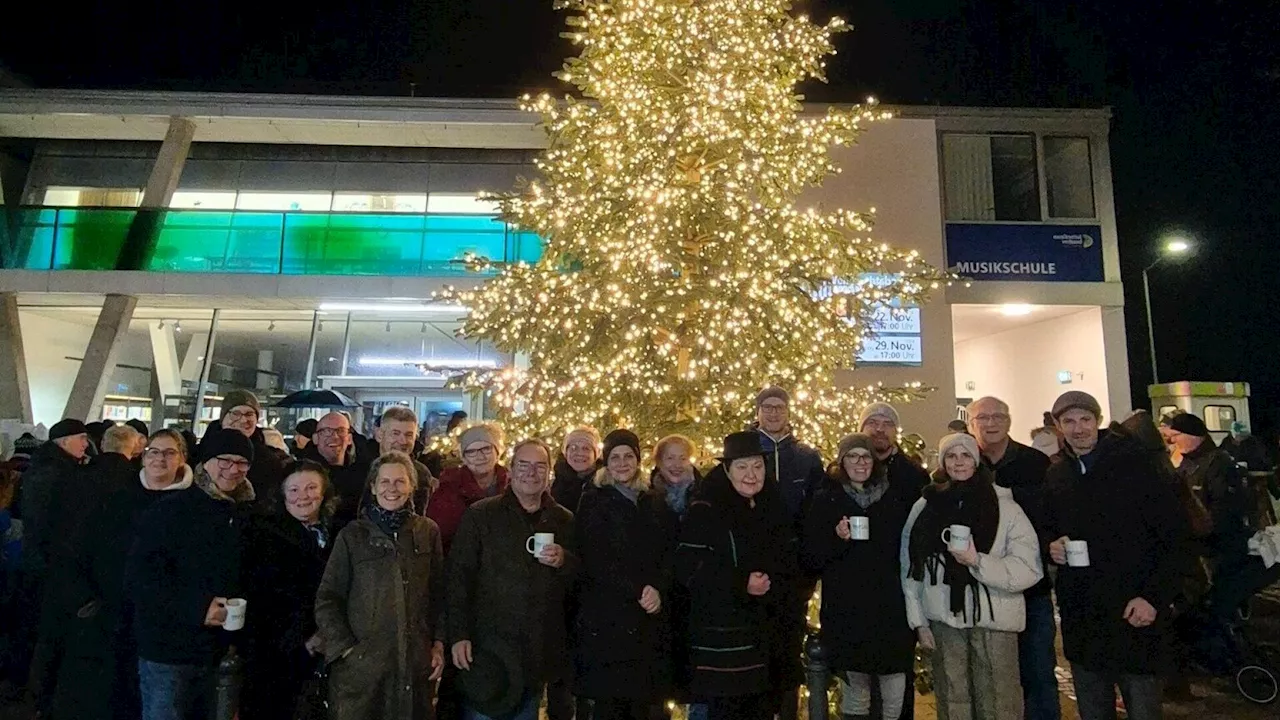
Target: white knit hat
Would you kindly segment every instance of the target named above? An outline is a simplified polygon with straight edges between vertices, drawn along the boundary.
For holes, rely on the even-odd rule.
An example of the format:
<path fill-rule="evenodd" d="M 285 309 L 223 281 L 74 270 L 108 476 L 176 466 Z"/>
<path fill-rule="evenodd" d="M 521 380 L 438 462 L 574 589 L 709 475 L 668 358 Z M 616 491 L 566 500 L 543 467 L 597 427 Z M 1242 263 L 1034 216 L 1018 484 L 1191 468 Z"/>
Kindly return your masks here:
<path fill-rule="evenodd" d="M 938 456 L 940 462 L 950 450 L 958 446 L 962 447 L 976 462 L 981 462 L 981 456 L 979 448 L 975 438 L 969 434 L 963 433 L 953 433 L 942 438 L 939 444 Z"/>
<path fill-rule="evenodd" d="M 858 427 L 859 431 L 863 428 L 868 420 L 874 417 L 880 417 L 892 421 L 895 426 L 900 426 L 900 421 L 898 413 L 891 405 L 881 402 L 871 404 L 864 408 L 859 417 Z"/>

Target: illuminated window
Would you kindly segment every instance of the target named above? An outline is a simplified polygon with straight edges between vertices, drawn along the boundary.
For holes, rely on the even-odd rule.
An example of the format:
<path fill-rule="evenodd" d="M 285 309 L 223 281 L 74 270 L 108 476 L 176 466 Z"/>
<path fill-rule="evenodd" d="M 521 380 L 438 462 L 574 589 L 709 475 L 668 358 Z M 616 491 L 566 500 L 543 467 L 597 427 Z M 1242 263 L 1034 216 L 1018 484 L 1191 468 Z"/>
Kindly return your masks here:
<path fill-rule="evenodd" d="M 377 194 L 342 192 L 333 194 L 332 210 L 338 212 L 390 212 L 423 213 L 427 212 L 428 203 L 426 194 Z"/>
<path fill-rule="evenodd" d="M 237 195 L 236 191 L 176 191 L 168 207 L 178 209 L 205 209 L 228 210 L 236 208 Z"/>
<path fill-rule="evenodd" d="M 332 194 L 328 192 L 242 192 L 238 194 L 235 207 L 239 210 L 280 211 L 304 211 L 329 212 L 332 205 Z"/>
<path fill-rule="evenodd" d="M 1231 426 L 1236 420 L 1236 412 L 1234 407 L 1221 405 L 1207 405 L 1203 412 L 1203 416 L 1207 429 L 1213 432 L 1230 432 Z"/>
<path fill-rule="evenodd" d="M 142 192 L 139 188 L 100 188 L 51 186 L 46 189 L 43 201 L 43 205 L 57 207 L 136 207 L 140 205 Z"/>
<path fill-rule="evenodd" d="M 429 197 L 427 203 L 427 211 L 431 213 L 450 214 L 473 214 L 496 215 L 499 211 L 497 202 L 489 200 L 483 200 L 473 193 L 432 193 Z"/>

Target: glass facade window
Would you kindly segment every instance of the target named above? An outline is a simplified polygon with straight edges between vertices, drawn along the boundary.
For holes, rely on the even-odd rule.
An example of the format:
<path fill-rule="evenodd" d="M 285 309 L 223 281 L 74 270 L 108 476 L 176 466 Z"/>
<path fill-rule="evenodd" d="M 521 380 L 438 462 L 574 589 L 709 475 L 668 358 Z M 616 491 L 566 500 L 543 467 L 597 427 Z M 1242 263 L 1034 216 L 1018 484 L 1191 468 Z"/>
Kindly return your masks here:
<path fill-rule="evenodd" d="M 1044 137 L 1046 187 L 1050 216 L 1054 218 L 1068 218 L 1093 219 L 1096 214 L 1095 209 L 1089 138 L 1079 137 Z"/>
<path fill-rule="evenodd" d="M 281 211 L 302 211 L 329 212 L 332 206 L 333 194 L 329 192 L 245 192 L 238 192 L 235 209 L 244 210 Z"/>
<path fill-rule="evenodd" d="M 427 203 L 427 212 L 445 214 L 470 214 L 495 215 L 499 213 L 498 203 L 488 200 L 484 200 L 474 193 L 432 193 L 429 197 Z"/>
<path fill-rule="evenodd" d="M 339 192 L 334 194 L 331 209 L 335 212 L 383 212 L 426 213 L 428 204 L 426 194 L 375 194 L 352 192 Z"/>
<path fill-rule="evenodd" d="M 140 205 L 142 193 L 140 188 L 103 188 L 50 186 L 46 188 L 42 205 L 54 207 L 136 207 Z"/>
<path fill-rule="evenodd" d="M 946 219 L 950 221 L 1041 221 L 1035 135 L 970 135 L 948 134 L 943 137 L 944 190 L 946 197 Z"/>
<path fill-rule="evenodd" d="M 175 192 L 169 204 L 169 208 L 180 209 L 206 209 L 229 210 L 236 208 L 237 198 L 237 191 L 203 191 L 181 190 Z"/>

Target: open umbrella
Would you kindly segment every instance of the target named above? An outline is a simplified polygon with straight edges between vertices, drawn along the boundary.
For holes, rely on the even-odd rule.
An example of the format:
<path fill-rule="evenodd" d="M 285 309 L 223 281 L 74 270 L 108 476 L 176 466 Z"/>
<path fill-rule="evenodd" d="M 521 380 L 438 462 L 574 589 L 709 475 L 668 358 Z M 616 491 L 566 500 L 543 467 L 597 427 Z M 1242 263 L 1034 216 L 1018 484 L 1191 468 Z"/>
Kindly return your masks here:
<path fill-rule="evenodd" d="M 359 407 L 359 403 L 339 392 L 331 390 L 323 390 L 309 389 L 295 392 L 288 395 L 275 403 L 273 407 L 282 408 L 350 408 Z"/>

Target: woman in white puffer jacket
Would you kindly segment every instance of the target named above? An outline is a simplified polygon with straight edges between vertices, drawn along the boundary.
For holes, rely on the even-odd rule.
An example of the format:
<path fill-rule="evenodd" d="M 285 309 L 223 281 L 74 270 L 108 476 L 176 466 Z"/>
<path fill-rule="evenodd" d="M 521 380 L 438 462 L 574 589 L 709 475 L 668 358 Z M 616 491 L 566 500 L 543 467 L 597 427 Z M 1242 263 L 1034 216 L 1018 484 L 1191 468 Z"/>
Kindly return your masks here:
<path fill-rule="evenodd" d="M 1017 634 L 1025 628 L 1025 606 L 1022 593 L 1043 578 L 1039 541 L 1031 523 L 1008 489 L 995 486 L 991 472 L 982 466 L 976 440 L 965 433 L 945 436 L 938 447 L 941 467 L 912 510 L 902 535 L 901 562 L 908 623 L 917 633 L 922 646 L 934 649 L 933 670 L 939 720 L 1021 720 L 1023 696 L 1019 679 Z M 951 549 L 948 544 L 954 525 L 969 528 L 970 540 Z"/>

